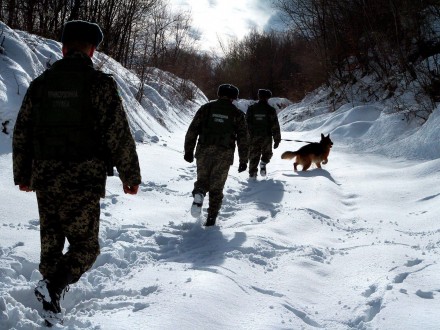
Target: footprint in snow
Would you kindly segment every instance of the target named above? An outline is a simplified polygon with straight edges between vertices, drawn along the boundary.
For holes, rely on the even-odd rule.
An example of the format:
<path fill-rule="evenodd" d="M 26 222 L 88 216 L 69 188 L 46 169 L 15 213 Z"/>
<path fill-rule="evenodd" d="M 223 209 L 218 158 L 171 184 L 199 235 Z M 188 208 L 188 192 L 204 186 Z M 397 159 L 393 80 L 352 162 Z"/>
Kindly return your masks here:
<path fill-rule="evenodd" d="M 321 325 L 312 319 L 306 313 L 287 304 L 283 304 L 283 308 L 284 307 L 291 312 L 296 316 L 302 320 L 302 321 L 308 325 L 313 326 L 311 327 L 324 328 Z"/>
<path fill-rule="evenodd" d="M 34 220 L 30 220 L 29 223 L 31 226 L 39 226 L 40 224 L 40 223 L 39 219 L 32 219 Z"/>
<path fill-rule="evenodd" d="M 434 295 L 432 291 L 427 291 L 417 290 L 416 295 L 420 297 L 420 298 L 427 299 L 434 299 Z"/>
<path fill-rule="evenodd" d="M 379 314 L 383 307 L 382 299 L 378 298 L 371 301 L 367 302 L 367 307 L 366 309 L 361 316 L 358 317 L 354 320 L 350 322 L 350 327 L 356 329 L 363 329 L 363 324 L 371 321 Z"/>
<path fill-rule="evenodd" d="M 167 184 L 158 184 L 154 182 L 150 181 L 149 182 L 143 183 L 140 184 L 140 188 L 142 192 L 146 192 L 153 191 L 160 193 L 164 193 L 166 195 L 172 195 L 183 196 L 187 194 L 188 193 L 182 193 L 175 190 L 173 190 L 169 189 Z"/>
<path fill-rule="evenodd" d="M 418 265 L 424 261 L 420 259 L 415 259 L 413 260 L 408 260 L 406 264 L 405 265 L 405 266 L 410 267 L 412 267 Z"/>
<path fill-rule="evenodd" d="M 409 272 L 405 272 L 400 274 L 399 274 L 394 278 L 393 283 L 399 284 L 404 282 L 404 281 L 410 274 Z"/>
<path fill-rule="evenodd" d="M 256 287 L 255 286 L 251 286 L 251 288 L 260 293 L 263 294 L 275 297 L 282 297 L 285 295 L 276 292 L 272 290 L 267 290 Z"/>
<path fill-rule="evenodd" d="M 369 297 L 376 292 L 378 288 L 376 284 L 372 284 L 374 285 L 370 285 L 368 289 L 362 293 L 362 297 L 363 296 L 368 298 Z"/>

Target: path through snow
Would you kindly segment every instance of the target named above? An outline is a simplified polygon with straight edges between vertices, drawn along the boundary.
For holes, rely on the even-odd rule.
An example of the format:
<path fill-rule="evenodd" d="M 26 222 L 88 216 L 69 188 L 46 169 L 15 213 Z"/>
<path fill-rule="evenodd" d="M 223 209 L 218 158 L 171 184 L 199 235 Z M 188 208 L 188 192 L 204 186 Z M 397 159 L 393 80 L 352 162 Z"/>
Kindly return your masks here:
<path fill-rule="evenodd" d="M 440 231 L 436 224 L 439 178 L 431 175 L 440 165 L 440 160 L 418 163 L 368 155 L 343 153 L 335 145 L 324 168 L 295 173 L 290 161 L 280 159 L 281 152 L 299 146 L 283 142 L 268 167 L 268 178 L 249 183 L 246 172 L 239 174 L 235 165 L 231 168 L 218 226 L 207 229 L 189 215 L 192 187 L 195 177 L 195 165 L 184 163 L 181 150 L 182 135 L 176 134 L 171 140 L 138 147 L 142 167 L 143 183 L 137 196 L 123 195 L 119 179 L 109 179 L 106 198 L 101 201 L 101 253 L 93 268 L 70 290 L 62 304 L 66 311 L 66 326 L 73 329 L 316 329 L 435 329 L 440 323 L 439 311 L 440 269 L 438 262 Z M 1 180 L 0 195 L 2 199 L 1 231 L 10 239 L 1 243 L 0 270 L 2 296 L 0 300 L 0 328 L 33 329 L 41 323 L 39 303 L 33 298 L 32 289 L 38 278 L 38 216 L 33 194 L 20 193 L 11 183 L 10 155 L 1 155 L 0 165 L 5 174 Z"/>

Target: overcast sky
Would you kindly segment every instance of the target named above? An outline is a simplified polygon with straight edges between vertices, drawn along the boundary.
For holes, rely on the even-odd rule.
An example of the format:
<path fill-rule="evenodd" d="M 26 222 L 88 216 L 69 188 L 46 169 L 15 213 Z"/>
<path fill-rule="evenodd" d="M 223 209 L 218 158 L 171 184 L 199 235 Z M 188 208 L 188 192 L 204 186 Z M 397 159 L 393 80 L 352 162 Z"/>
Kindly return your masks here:
<path fill-rule="evenodd" d="M 268 0 L 169 0 L 174 9 L 183 10 L 190 9 L 193 21 L 193 25 L 201 34 L 200 47 L 205 50 L 219 51 L 219 39 L 227 45 L 228 41 L 232 38 L 240 39 L 246 35 L 254 27 L 261 31 L 266 30 L 269 26 L 273 26 L 278 22 L 275 9 L 271 5 L 272 1 Z"/>

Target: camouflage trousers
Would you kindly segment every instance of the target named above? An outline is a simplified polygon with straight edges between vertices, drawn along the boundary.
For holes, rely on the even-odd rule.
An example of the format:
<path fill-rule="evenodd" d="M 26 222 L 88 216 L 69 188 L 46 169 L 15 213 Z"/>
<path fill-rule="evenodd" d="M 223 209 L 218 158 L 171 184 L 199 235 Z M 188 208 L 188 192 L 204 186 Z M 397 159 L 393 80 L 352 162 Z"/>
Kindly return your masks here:
<path fill-rule="evenodd" d="M 230 160 L 224 158 L 219 154 L 211 157 L 207 155 L 199 156 L 197 159 L 197 180 L 194 184 L 193 196 L 196 193 L 201 193 L 204 195 L 209 192 L 209 200 L 208 215 L 217 215 L 221 207 L 223 198 L 223 191 L 230 167 Z"/>
<path fill-rule="evenodd" d="M 65 281 L 69 284 L 77 282 L 84 273 L 91 268 L 100 252 L 98 236 L 99 231 L 100 206 L 99 201 L 100 197 L 96 193 L 84 192 L 69 194 L 37 191 L 37 197 L 40 221 L 41 259 L 39 269 L 44 278 L 57 281 Z M 69 244 L 67 252 L 63 253 L 64 246 L 66 238 Z M 57 279 L 61 276 L 68 279 Z"/>
<path fill-rule="evenodd" d="M 249 163 L 249 175 L 252 176 L 256 175 L 258 171 L 258 167 L 260 160 L 265 163 L 269 163 L 273 155 L 272 148 L 272 136 L 250 136 Z"/>

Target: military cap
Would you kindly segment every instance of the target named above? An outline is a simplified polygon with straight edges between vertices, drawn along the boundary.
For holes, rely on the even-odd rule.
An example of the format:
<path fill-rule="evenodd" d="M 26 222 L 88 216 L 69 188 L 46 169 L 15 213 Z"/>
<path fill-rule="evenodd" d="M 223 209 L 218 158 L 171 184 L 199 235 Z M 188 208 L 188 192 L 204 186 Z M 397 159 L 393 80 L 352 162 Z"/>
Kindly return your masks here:
<path fill-rule="evenodd" d="M 266 89 L 259 89 L 258 92 L 258 97 L 262 99 L 268 99 L 272 97 L 272 92 L 270 90 Z"/>
<path fill-rule="evenodd" d="M 217 95 L 220 97 L 225 96 L 232 99 L 237 99 L 239 94 L 239 92 L 238 88 L 231 84 L 223 84 L 219 86 L 218 89 Z"/>
<path fill-rule="evenodd" d="M 80 20 L 68 21 L 70 22 L 65 23 L 62 34 L 61 41 L 63 43 L 74 41 L 80 41 L 87 42 L 97 47 L 102 42 L 103 38 L 103 34 L 100 28 L 97 24 L 84 21 Z"/>

